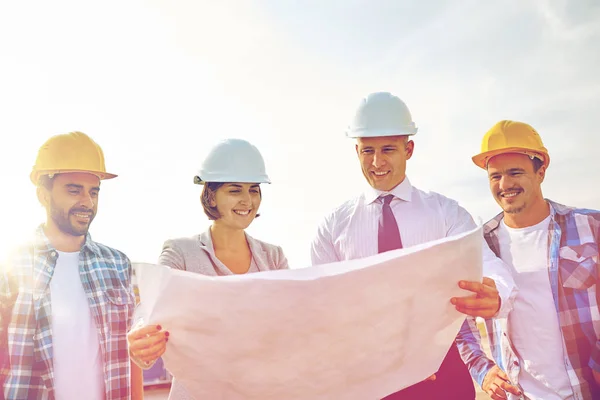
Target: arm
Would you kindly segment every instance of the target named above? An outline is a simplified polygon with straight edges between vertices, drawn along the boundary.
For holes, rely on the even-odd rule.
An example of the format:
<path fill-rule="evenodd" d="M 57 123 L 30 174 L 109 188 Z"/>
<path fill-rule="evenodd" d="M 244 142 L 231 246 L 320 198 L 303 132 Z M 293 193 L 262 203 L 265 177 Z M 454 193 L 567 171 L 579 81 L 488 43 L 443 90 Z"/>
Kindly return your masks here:
<path fill-rule="evenodd" d="M 489 395 L 493 399 L 507 399 L 507 392 L 521 397 L 521 392 L 517 386 L 511 384 L 510 380 L 504 371 L 490 359 L 486 355 L 481 347 L 481 336 L 474 317 L 467 317 L 460 330 L 456 339 L 456 343 L 461 356 L 469 371 L 473 379 L 479 384 L 483 391 Z"/>
<path fill-rule="evenodd" d="M 600 339 L 597 337 L 595 345 L 591 350 L 590 360 L 588 364 L 592 371 L 596 384 L 600 386 Z M 597 249 L 600 250 L 600 214 L 595 214 L 589 217 L 591 230 L 593 234 Z M 600 255 L 596 261 L 596 271 L 597 275 L 596 280 L 596 306 L 600 308 L 600 285 L 599 287 L 600 279 Z"/>
<path fill-rule="evenodd" d="M 507 317 L 510 310 L 512 310 L 514 300 L 517 294 L 517 288 L 513 278 L 506 264 L 491 251 L 486 241 L 482 238 L 483 272 L 483 276 L 490 278 L 495 282 L 497 291 L 500 298 L 500 306 L 494 317 L 498 318 Z M 449 201 L 446 207 L 446 216 L 449 229 L 446 235 L 450 236 L 468 231 L 477 227 L 471 216 L 468 212 L 454 201 Z"/>
<path fill-rule="evenodd" d="M 8 326 L 10 322 L 12 313 L 12 307 L 16 298 L 17 293 L 14 289 L 13 285 L 9 284 L 10 279 L 7 268 L 5 268 L 3 264 L 0 264 L 0 388 L 2 388 L 6 375 L 6 370 L 10 361 L 8 349 Z M 0 389 L 0 398 L 3 398 L 3 391 Z"/>
<path fill-rule="evenodd" d="M 144 396 L 143 375 L 143 371 L 132 361 L 130 361 L 131 375 L 131 400 L 143 400 Z"/>
<path fill-rule="evenodd" d="M 277 264 L 276 269 L 289 269 L 288 261 L 283 251 L 282 247 L 278 246 L 277 245 L 277 250 L 278 260 Z"/>
<path fill-rule="evenodd" d="M 326 219 L 318 226 L 317 233 L 311 244 L 311 265 L 318 265 L 336 262 L 341 260 L 337 256 L 333 243 L 332 236 L 329 225 L 329 219 Z"/>
<path fill-rule="evenodd" d="M 469 371 L 473 379 L 481 386 L 486 375 L 491 368 L 495 366 L 495 362 L 487 357 L 481 346 L 481 336 L 474 317 L 467 316 L 456 338 L 456 343 L 462 359 Z"/>
<path fill-rule="evenodd" d="M 182 270 L 186 270 L 185 260 L 182 252 L 174 240 L 166 240 L 163 245 L 161 253 L 158 260 L 158 265 L 164 265 L 176 269 Z"/>

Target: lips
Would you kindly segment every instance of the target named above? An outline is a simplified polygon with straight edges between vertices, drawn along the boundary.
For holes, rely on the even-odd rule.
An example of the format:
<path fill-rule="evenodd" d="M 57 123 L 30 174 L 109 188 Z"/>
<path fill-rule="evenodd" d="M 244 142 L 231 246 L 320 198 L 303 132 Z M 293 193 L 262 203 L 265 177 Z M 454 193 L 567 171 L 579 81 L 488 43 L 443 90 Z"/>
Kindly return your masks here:
<path fill-rule="evenodd" d="M 503 198 L 504 199 L 510 199 L 515 198 L 515 197 L 523 192 L 521 189 L 515 189 L 517 190 L 512 190 L 504 191 L 499 193 L 499 197 Z"/>
<path fill-rule="evenodd" d="M 372 174 L 376 177 L 383 177 L 389 174 L 390 173 L 389 169 L 388 171 L 371 171 L 371 175 Z"/>
<path fill-rule="evenodd" d="M 233 210 L 234 213 L 241 216 L 246 216 L 250 215 L 250 214 L 252 210 Z"/>
<path fill-rule="evenodd" d="M 84 221 L 84 222 L 88 222 L 91 220 L 92 216 L 92 212 L 78 211 L 76 212 L 71 212 L 71 216 L 72 215 L 78 219 Z"/>

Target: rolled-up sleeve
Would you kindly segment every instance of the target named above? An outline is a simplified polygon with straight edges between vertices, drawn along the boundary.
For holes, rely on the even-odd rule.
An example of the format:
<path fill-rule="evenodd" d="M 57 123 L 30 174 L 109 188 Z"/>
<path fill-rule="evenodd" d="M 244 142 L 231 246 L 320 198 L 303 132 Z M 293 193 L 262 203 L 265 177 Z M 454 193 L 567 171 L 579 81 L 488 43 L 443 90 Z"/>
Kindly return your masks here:
<path fill-rule="evenodd" d="M 488 372 L 496 363 L 487 357 L 481 346 L 481 336 L 474 317 L 468 316 L 462 326 L 456 338 L 456 343 L 462 359 L 469 370 L 472 377 L 481 387 L 484 379 Z"/>

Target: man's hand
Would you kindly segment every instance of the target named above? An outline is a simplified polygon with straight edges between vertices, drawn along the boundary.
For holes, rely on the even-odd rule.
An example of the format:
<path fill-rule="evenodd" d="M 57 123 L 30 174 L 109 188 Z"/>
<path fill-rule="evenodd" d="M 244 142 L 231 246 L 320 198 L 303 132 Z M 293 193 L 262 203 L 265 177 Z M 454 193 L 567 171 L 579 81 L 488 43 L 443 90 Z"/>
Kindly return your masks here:
<path fill-rule="evenodd" d="M 508 398 L 506 392 L 508 392 L 518 396 L 521 395 L 520 390 L 515 386 L 511 384 L 506 374 L 496 365 L 489 370 L 484 379 L 482 386 L 482 390 L 490 396 L 493 400 L 506 399 Z"/>
<path fill-rule="evenodd" d="M 494 281 L 487 277 L 483 277 L 482 283 L 469 281 L 460 281 L 458 286 L 476 294 L 464 297 L 452 297 L 451 302 L 459 312 L 475 317 L 490 318 L 496 315 L 500 308 L 501 302 L 498 290 Z"/>

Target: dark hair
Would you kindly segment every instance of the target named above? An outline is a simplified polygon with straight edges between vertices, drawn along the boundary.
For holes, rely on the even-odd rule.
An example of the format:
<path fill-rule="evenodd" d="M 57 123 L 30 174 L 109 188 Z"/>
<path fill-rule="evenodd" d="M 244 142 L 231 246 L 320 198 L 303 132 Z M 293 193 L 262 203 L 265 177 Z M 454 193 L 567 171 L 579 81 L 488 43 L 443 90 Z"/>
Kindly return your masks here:
<path fill-rule="evenodd" d="M 535 157 L 532 159 L 534 172 L 536 172 L 544 165 L 544 161 L 538 158 L 539 157 Z"/>
<path fill-rule="evenodd" d="M 220 218 L 221 216 L 216 207 L 211 206 L 211 201 L 215 199 L 215 194 L 218 189 L 226 183 L 224 182 L 206 182 L 203 186 L 201 197 L 201 203 L 203 207 L 204 212 L 210 220 L 214 221 Z M 259 186 L 259 195 L 262 197 L 261 191 Z M 261 215 L 257 213 L 255 219 Z"/>
<path fill-rule="evenodd" d="M 39 177 L 38 182 L 38 186 L 44 187 L 46 189 L 50 191 L 52 190 L 54 181 L 54 177 L 57 175 L 53 175 L 51 178 L 48 174 L 44 174 Z"/>

